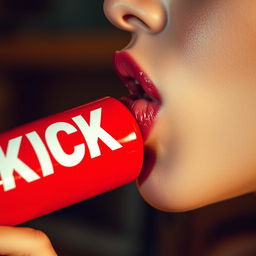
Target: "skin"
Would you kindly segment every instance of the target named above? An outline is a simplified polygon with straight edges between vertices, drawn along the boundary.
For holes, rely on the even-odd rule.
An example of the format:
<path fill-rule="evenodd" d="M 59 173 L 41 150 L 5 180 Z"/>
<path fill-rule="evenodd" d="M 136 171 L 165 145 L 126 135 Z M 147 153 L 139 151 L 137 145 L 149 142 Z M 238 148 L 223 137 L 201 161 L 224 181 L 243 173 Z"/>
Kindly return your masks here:
<path fill-rule="evenodd" d="M 58 256 L 54 250 L 48 237 L 42 231 L 29 228 L 15 227 L 8 227 L 0 226 L 0 255 L 21 256 Z"/>
<path fill-rule="evenodd" d="M 141 194 L 152 206 L 165 211 L 186 211 L 240 195 L 256 191 L 256 78 L 256 1 L 246 0 L 206 0 L 202 1 L 178 0 L 105 0 L 104 7 L 106 15 L 113 24 L 122 29 L 132 32 L 133 36 L 131 42 L 125 49 L 139 64 L 154 82 L 162 97 L 162 108 L 160 113 L 149 137 L 145 144 L 155 154 L 155 163 L 149 173 L 137 183 Z M 128 15 L 132 18 L 124 19 Z"/>
<path fill-rule="evenodd" d="M 185 211 L 244 194 L 256 191 L 256 74 L 256 1 L 248 0 L 136 0 L 104 0 L 104 10 L 109 20 L 119 28 L 132 32 L 132 40 L 125 49 L 139 64 L 154 82 L 162 97 L 162 107 L 151 133 L 144 145 L 155 155 L 149 158 L 155 160 L 149 173 L 144 172 L 138 182 L 138 188 L 141 194 L 152 206 L 165 211 Z M 22 228 L 0 227 L 0 254 L 11 255 L 51 256 L 56 255 L 47 236 L 39 231 Z M 123 19 L 127 15 L 133 15 L 127 19 Z"/>

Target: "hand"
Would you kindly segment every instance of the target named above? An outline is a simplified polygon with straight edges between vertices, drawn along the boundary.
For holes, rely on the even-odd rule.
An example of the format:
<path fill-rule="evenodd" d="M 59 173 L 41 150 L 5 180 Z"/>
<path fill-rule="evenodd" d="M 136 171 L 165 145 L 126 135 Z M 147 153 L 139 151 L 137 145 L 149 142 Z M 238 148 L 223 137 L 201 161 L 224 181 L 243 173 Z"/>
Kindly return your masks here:
<path fill-rule="evenodd" d="M 41 231 L 30 228 L 0 226 L 0 255 L 19 256 L 57 256 L 56 252 L 55 252 L 49 239 L 46 234 Z"/>

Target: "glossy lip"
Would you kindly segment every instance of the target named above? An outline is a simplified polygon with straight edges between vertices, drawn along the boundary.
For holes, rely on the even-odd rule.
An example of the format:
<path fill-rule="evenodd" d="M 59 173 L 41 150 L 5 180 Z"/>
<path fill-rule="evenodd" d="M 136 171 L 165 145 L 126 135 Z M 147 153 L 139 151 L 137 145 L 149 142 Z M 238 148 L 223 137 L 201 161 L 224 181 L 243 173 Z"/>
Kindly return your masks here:
<path fill-rule="evenodd" d="M 135 117 L 141 129 L 144 141 L 148 136 L 156 118 L 159 112 L 161 104 L 161 99 L 157 89 L 149 77 L 144 71 L 137 63 L 128 53 L 124 51 L 114 53 L 114 65 L 117 72 L 122 81 L 123 81 L 129 90 L 131 95 L 123 98 L 124 104 L 128 107 Z"/>
<path fill-rule="evenodd" d="M 115 52 L 114 55 L 114 65 L 117 72 L 122 81 L 125 83 L 128 88 L 132 93 L 133 94 L 139 94 L 139 86 L 134 85 L 134 80 L 137 80 L 145 92 L 151 99 L 151 100 L 157 102 L 155 103 L 161 104 L 161 98 L 156 87 L 153 83 L 149 77 L 137 63 L 127 52 L 122 51 L 120 52 Z"/>

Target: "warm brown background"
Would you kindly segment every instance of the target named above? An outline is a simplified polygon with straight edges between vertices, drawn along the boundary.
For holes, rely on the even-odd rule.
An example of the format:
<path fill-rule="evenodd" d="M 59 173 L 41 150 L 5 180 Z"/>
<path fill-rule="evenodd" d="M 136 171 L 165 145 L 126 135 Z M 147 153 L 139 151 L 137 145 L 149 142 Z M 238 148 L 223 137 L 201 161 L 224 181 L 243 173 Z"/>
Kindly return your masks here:
<path fill-rule="evenodd" d="M 101 6 L 103 1 L 65 0 L 60 1 L 54 0 L 0 0 L 0 132 L 4 130 L 35 119 L 73 107 L 103 96 L 109 95 L 119 97 L 127 93 L 116 76 L 111 65 L 112 52 L 123 47 L 129 41 L 129 35 L 114 28 L 104 19 Z M 221 256 L 256 256 L 256 201 L 254 196 L 250 195 L 245 196 L 186 213 L 163 213 L 155 210 L 145 204 L 136 191 L 135 184 L 124 187 L 30 222 L 23 225 L 42 229 L 49 235 L 59 255 L 88 256 L 192 256 L 210 255 Z"/>

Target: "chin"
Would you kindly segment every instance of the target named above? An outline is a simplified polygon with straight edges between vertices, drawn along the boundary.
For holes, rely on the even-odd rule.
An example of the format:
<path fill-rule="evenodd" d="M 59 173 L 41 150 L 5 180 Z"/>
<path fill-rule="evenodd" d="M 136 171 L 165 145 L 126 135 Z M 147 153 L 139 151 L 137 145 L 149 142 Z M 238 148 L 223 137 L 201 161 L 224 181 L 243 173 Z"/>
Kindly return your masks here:
<path fill-rule="evenodd" d="M 179 185 L 175 186 L 174 187 L 172 183 L 170 186 L 167 185 L 159 179 L 154 179 L 151 177 L 150 179 L 146 180 L 142 183 L 139 181 L 137 181 L 137 187 L 140 194 L 147 203 L 153 207 L 161 211 L 168 212 L 184 212 L 197 209 L 206 206 L 226 200 L 246 194 L 254 193 L 253 192 L 244 190 L 242 191 L 232 191 L 228 192 L 224 189 L 216 189 L 216 193 L 209 193 L 209 191 L 201 191 L 203 190 L 196 191 L 193 186 L 189 187 L 187 186 L 185 190 L 180 189 Z"/>
<path fill-rule="evenodd" d="M 168 171 L 159 169 L 158 170 L 154 166 L 149 174 L 142 173 L 142 174 L 137 181 L 137 187 L 140 194 L 147 203 L 158 210 L 166 212 L 183 212 L 193 210 L 229 199 L 252 192 L 254 190 L 246 189 L 244 185 L 242 190 L 235 186 L 227 188 L 226 186 L 218 185 L 204 181 L 186 179 L 178 178 L 173 175 L 168 174 Z"/>
<path fill-rule="evenodd" d="M 210 204 L 216 203 L 219 201 L 225 200 L 227 198 L 218 199 L 220 200 L 215 200 L 203 198 L 199 198 L 190 193 L 189 195 L 185 194 L 173 194 L 172 191 L 168 191 L 168 189 L 160 188 L 155 188 L 147 187 L 147 185 L 138 185 L 138 189 L 140 194 L 145 201 L 154 208 L 165 212 L 184 212 L 197 209 L 206 206 Z"/>
<path fill-rule="evenodd" d="M 200 198 L 193 198 L 193 194 L 188 195 L 180 194 L 181 193 L 175 194 L 174 194 L 172 190 L 169 191 L 168 188 L 150 186 L 150 184 L 145 184 L 145 183 L 141 185 L 140 186 L 138 181 L 137 184 L 138 190 L 143 199 L 150 205 L 154 208 L 165 212 L 184 212 L 196 209 L 205 206 L 209 204 L 204 201 L 199 199 Z"/>
<path fill-rule="evenodd" d="M 252 193 L 255 189 L 255 183 L 256 177 L 254 160 L 247 157 L 239 158 L 235 156 L 241 155 L 241 151 L 222 151 L 221 148 L 217 151 L 211 151 L 210 148 L 200 147 L 204 149 L 197 151 L 192 148 L 201 148 L 192 145 L 189 151 L 186 149 L 180 140 L 175 141 L 172 137 L 167 135 L 166 127 L 168 127 L 168 120 L 164 120 L 163 116 L 160 116 L 154 127 L 149 138 L 145 144 L 145 157 L 143 169 L 137 181 L 137 185 L 139 192 L 146 202 L 156 209 L 167 212 L 182 212 L 196 209 L 242 195 Z M 220 157 L 226 152 L 234 157 L 226 158 Z M 176 151 L 172 149 L 176 149 L 180 149 Z"/>

